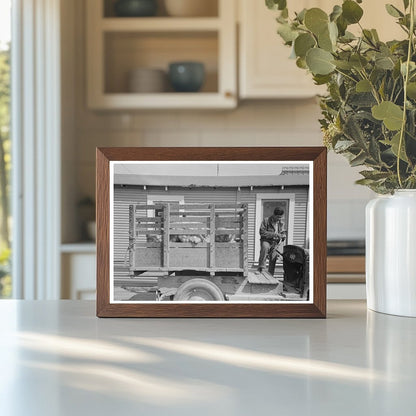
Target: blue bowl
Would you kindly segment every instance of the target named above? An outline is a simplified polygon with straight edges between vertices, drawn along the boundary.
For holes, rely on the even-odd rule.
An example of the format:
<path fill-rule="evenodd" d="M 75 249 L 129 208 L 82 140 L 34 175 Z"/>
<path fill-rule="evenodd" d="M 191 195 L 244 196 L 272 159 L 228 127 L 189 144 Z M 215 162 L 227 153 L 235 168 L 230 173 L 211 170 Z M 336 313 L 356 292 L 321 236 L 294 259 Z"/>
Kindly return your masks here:
<path fill-rule="evenodd" d="M 197 62 L 183 61 L 185 62 L 176 62 L 169 64 L 169 73 L 168 73 L 170 82 L 174 90 L 178 92 L 196 92 L 200 90 L 204 82 L 205 78 L 205 69 L 203 63 Z"/>
<path fill-rule="evenodd" d="M 116 16 L 123 17 L 144 17 L 155 16 L 157 11 L 157 4 L 156 0 L 119 0 L 114 4 L 114 9 Z"/>

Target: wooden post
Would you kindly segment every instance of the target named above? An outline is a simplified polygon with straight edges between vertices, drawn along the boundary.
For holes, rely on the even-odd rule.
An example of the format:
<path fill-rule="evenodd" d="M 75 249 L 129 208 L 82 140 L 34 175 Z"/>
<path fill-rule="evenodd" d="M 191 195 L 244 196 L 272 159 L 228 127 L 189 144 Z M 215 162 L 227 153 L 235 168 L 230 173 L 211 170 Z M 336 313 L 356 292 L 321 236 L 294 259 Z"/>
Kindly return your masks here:
<path fill-rule="evenodd" d="M 169 266 L 169 252 L 170 230 L 170 205 L 168 202 L 167 204 L 163 206 L 163 267 L 168 268 Z"/>
<path fill-rule="evenodd" d="M 210 240 L 210 246 L 209 263 L 209 267 L 211 268 L 215 268 L 215 238 L 216 234 L 215 213 L 215 204 L 211 205 L 210 206 L 210 234 L 209 232 Z"/>
<path fill-rule="evenodd" d="M 129 205 L 129 243 L 128 247 L 129 253 L 129 268 L 132 268 L 134 265 L 134 253 L 135 231 L 135 206 L 133 205 Z"/>
<path fill-rule="evenodd" d="M 242 226 L 243 230 L 242 234 L 243 240 L 243 268 L 244 270 L 243 275 L 246 276 L 248 275 L 248 204 L 243 204 L 243 209 L 242 218 L 243 222 Z"/>

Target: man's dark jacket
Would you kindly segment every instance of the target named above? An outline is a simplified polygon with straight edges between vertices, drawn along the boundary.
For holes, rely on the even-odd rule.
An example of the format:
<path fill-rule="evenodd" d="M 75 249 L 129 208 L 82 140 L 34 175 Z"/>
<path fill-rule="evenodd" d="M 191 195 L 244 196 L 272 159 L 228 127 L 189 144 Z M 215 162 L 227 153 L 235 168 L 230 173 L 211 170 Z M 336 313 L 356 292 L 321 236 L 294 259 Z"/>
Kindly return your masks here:
<path fill-rule="evenodd" d="M 262 222 L 260 229 L 260 234 L 261 240 L 268 241 L 275 241 L 279 242 L 281 239 L 281 235 L 279 235 L 283 230 L 283 224 L 282 222 L 278 222 L 274 223 L 271 221 L 271 217 L 266 217 Z M 277 232 L 278 234 L 275 233 Z"/>

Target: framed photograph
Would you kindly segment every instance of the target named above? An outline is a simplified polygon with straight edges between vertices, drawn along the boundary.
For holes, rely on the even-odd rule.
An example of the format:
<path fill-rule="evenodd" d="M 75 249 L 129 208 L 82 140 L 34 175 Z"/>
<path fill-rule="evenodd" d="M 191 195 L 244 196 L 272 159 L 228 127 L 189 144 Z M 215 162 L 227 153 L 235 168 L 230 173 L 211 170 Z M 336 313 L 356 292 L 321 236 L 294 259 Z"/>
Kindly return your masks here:
<path fill-rule="evenodd" d="M 97 148 L 97 317 L 240 317 L 253 318 L 280 317 L 325 318 L 326 311 L 326 149 L 322 147 L 165 148 Z"/>

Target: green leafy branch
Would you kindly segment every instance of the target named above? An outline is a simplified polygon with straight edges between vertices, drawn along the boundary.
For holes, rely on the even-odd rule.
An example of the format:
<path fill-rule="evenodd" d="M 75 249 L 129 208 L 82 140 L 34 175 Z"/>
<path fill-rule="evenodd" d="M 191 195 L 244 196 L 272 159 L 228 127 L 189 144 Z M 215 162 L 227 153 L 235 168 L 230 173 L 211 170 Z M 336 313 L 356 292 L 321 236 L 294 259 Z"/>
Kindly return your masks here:
<path fill-rule="evenodd" d="M 304 9 L 290 17 L 286 0 L 266 0 L 267 7 L 279 11 L 277 31 L 286 45 L 292 48 L 292 56 L 296 58 L 296 65 L 311 73 L 316 84 L 327 86 L 328 95 L 321 97 L 322 118 L 320 121 L 325 144 L 336 152 L 345 155 L 353 166 L 365 165 L 371 169 L 362 172 L 363 179 L 358 182 L 380 193 L 392 192 L 398 188 L 416 188 L 416 182 L 416 80 L 416 68 L 414 53 L 414 0 L 403 0 L 403 11 L 388 3 L 385 8 L 407 35 L 407 39 L 381 42 L 376 30 L 362 27 L 360 22 L 364 13 L 359 0 L 344 0 L 341 5 L 335 5 L 329 14 L 319 8 Z M 361 33 L 358 37 L 347 29 L 352 25 L 357 25 Z"/>

